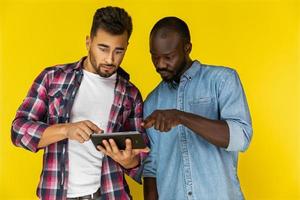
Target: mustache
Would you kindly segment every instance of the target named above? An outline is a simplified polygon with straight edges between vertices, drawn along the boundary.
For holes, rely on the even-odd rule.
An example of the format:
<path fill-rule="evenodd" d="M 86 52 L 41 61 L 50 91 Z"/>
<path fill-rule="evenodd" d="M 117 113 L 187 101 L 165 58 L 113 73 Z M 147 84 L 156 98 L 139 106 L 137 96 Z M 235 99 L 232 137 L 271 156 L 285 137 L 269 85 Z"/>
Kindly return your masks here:
<path fill-rule="evenodd" d="M 172 73 L 172 71 L 167 69 L 164 69 L 156 68 L 156 70 L 158 73 L 163 72 L 167 72 Z"/>
<path fill-rule="evenodd" d="M 101 64 L 101 66 L 114 68 L 117 67 L 113 64 Z"/>

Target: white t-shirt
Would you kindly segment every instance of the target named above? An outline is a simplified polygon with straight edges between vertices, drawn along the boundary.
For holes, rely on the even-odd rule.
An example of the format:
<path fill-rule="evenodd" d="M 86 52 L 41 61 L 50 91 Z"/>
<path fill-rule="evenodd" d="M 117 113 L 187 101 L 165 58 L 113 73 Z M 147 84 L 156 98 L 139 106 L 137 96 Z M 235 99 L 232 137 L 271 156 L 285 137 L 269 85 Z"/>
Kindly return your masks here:
<path fill-rule="evenodd" d="M 110 111 L 114 97 L 114 91 L 116 80 L 116 74 L 115 74 L 108 78 L 103 78 L 96 74 L 83 70 L 84 75 L 76 96 L 71 112 L 70 118 L 70 122 L 76 122 L 84 120 L 89 120 L 96 124 L 100 128 L 105 131 L 108 123 Z M 69 198 L 87 195 L 95 192 L 99 189 L 101 182 L 101 170 L 103 154 L 99 151 L 98 151 L 90 140 L 81 144 L 77 141 L 73 140 L 69 140 L 69 176 L 67 196 Z"/>

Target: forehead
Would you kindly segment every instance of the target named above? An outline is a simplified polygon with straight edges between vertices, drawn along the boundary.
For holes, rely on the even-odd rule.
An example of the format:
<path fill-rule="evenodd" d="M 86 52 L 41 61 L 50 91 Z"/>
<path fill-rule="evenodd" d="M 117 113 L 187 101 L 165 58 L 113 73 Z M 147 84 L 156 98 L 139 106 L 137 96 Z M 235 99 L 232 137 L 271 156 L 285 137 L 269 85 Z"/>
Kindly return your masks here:
<path fill-rule="evenodd" d="M 103 29 L 98 29 L 96 33 L 92 38 L 92 43 L 98 44 L 102 44 L 107 46 L 116 47 L 126 47 L 128 43 L 128 35 L 126 31 L 123 33 L 118 35 L 114 34 L 108 32 Z"/>
<path fill-rule="evenodd" d="M 183 40 L 180 34 L 174 31 L 166 30 L 160 29 L 162 30 L 159 30 L 155 33 L 151 35 L 150 40 L 150 52 L 154 54 L 167 54 L 181 48 L 182 44 L 183 44 Z"/>

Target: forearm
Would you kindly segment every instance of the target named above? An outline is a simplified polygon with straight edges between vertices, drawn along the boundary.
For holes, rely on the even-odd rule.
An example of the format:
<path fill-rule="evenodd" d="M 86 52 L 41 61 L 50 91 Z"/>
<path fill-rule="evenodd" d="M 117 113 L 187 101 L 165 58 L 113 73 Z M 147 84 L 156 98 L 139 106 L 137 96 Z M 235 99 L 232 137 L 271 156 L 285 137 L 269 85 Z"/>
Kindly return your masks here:
<path fill-rule="evenodd" d="M 42 135 L 38 144 L 38 148 L 42 148 L 47 146 L 53 143 L 55 143 L 62 140 L 67 138 L 66 134 L 66 130 L 64 124 L 56 124 L 51 126 L 50 126 L 46 129 L 45 130 L 42 134 Z"/>
<path fill-rule="evenodd" d="M 220 147 L 227 148 L 229 143 L 229 128 L 226 122 L 225 121 L 217 120 L 211 120 L 194 114 L 180 111 L 180 114 L 178 115 L 180 123 L 185 126 L 187 127 L 197 134 L 201 136 L 209 142 L 215 145 Z"/>
<path fill-rule="evenodd" d="M 144 177 L 144 182 L 143 186 L 144 190 L 144 200 L 158 200 L 158 194 L 156 184 L 156 178 L 148 177 Z"/>

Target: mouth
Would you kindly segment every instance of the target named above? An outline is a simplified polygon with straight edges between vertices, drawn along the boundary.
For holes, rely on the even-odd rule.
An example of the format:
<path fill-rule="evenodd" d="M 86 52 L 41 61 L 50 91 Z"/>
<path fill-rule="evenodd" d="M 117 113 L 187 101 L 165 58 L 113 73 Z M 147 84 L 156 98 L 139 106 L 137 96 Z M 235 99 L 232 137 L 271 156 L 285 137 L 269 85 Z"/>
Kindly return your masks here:
<path fill-rule="evenodd" d="M 113 65 L 101 65 L 100 68 L 103 72 L 108 73 L 110 73 L 116 69 L 117 68 Z"/>
<path fill-rule="evenodd" d="M 114 69 L 116 67 L 113 65 L 101 65 L 102 68 L 109 70 Z"/>
<path fill-rule="evenodd" d="M 170 71 L 164 70 L 158 70 L 158 73 L 163 77 L 169 76 L 171 73 Z"/>

